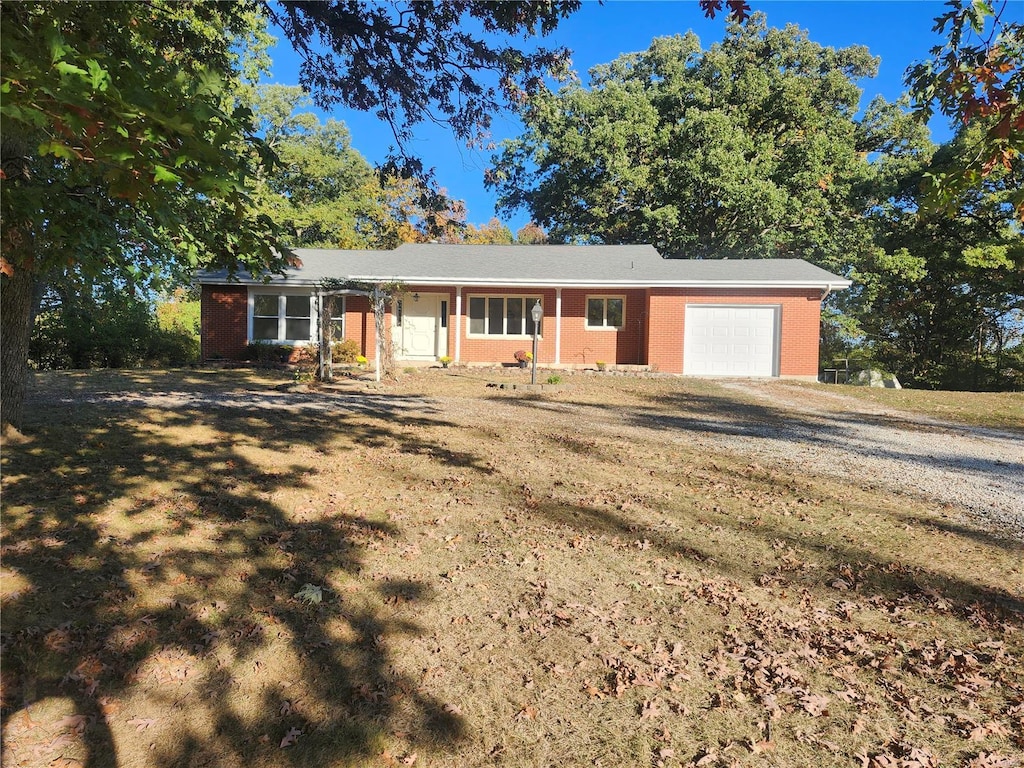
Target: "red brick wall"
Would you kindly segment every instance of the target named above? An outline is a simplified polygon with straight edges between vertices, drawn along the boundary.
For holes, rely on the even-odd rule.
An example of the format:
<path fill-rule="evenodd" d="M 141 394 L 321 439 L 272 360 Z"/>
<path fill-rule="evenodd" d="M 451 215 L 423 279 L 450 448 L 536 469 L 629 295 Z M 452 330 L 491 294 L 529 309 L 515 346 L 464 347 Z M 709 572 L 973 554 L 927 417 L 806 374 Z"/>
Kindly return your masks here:
<path fill-rule="evenodd" d="M 816 290 L 756 290 L 746 291 L 699 289 L 598 290 L 568 289 L 562 290 L 561 364 L 592 364 L 599 359 L 612 364 L 650 364 L 662 372 L 679 373 L 683 370 L 683 345 L 686 304 L 768 304 L 781 306 L 780 376 L 817 377 L 820 315 L 820 292 Z M 463 289 L 461 322 L 455 322 L 455 290 L 425 286 L 419 291 L 449 294 L 448 353 L 454 357 L 456 325 L 462 330 L 461 362 L 513 363 L 515 350 L 531 350 L 532 338 L 468 337 L 469 296 L 474 295 L 541 295 L 545 312 L 538 356 L 539 363 L 554 363 L 556 294 L 554 289 L 509 291 L 498 287 Z M 201 297 L 202 360 L 243 358 L 247 344 L 247 288 L 243 286 L 203 286 Z M 375 353 L 375 329 L 368 299 L 352 295 L 346 299 L 346 337 L 359 343 L 362 354 L 373 361 Z M 625 296 L 625 326 L 621 331 L 586 329 L 586 298 L 590 296 Z"/>
<path fill-rule="evenodd" d="M 799 289 L 785 290 L 750 290 L 739 293 L 733 290 L 691 289 L 653 289 L 648 292 L 648 331 L 651 342 L 648 362 L 662 372 L 679 373 L 683 370 L 683 341 L 685 329 L 685 309 L 687 303 L 704 304 L 750 304 L 777 305 L 781 307 L 781 330 L 779 374 L 784 377 L 816 377 L 818 373 L 820 306 L 820 291 Z"/>
<path fill-rule="evenodd" d="M 369 299 L 363 296 L 345 296 L 345 339 L 354 341 L 359 345 L 361 354 L 371 361 L 375 359 L 376 341 L 374 318 Z"/>
<path fill-rule="evenodd" d="M 542 333 L 538 341 L 537 363 L 553 363 L 555 352 L 555 289 L 512 289 L 493 287 L 474 287 L 462 289 L 462 316 L 459 324 L 461 332 L 461 362 L 515 363 L 514 353 L 518 350 L 532 351 L 532 336 L 514 337 L 497 336 L 493 337 L 469 336 L 469 300 L 471 296 L 540 296 L 544 314 L 541 325 Z M 449 353 L 454 356 L 454 317 L 449 323 Z M 453 313 L 455 305 L 453 296 L 449 307 Z M 532 304 L 525 309 L 528 313 L 532 308 Z"/>
<path fill-rule="evenodd" d="M 602 290 L 564 289 L 562 293 L 562 321 L 561 362 L 567 364 L 592 364 L 598 360 L 613 364 L 633 365 L 645 363 L 645 356 L 642 351 L 642 342 L 644 334 L 645 292 L 641 290 Z M 622 330 L 604 329 L 588 329 L 586 323 L 587 297 L 624 297 L 624 324 Z"/>
<path fill-rule="evenodd" d="M 245 286 L 203 285 L 201 292 L 201 357 L 203 361 L 218 359 L 238 360 L 244 357 L 247 344 L 247 315 L 248 291 Z"/>

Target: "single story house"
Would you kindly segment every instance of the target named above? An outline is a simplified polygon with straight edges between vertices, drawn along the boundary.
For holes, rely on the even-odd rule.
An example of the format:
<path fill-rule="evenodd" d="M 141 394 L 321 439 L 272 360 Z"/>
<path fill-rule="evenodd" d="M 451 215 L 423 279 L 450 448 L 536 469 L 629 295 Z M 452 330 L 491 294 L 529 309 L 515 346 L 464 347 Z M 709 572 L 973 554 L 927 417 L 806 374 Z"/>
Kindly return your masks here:
<path fill-rule="evenodd" d="M 851 282 L 801 260 L 692 260 L 663 258 L 653 246 L 489 245 L 404 244 L 391 251 L 296 250 L 303 264 L 265 282 L 240 274 L 231 279 L 225 272 L 201 272 L 196 279 L 201 286 L 203 360 L 242 358 L 253 341 L 293 345 L 317 344 L 320 303 L 328 280 L 364 284 L 399 284 L 403 291 L 389 307 L 387 319 L 397 360 L 430 361 L 449 356 L 458 365 L 513 363 L 516 350 L 530 350 L 534 331 L 531 310 L 539 302 L 543 313 L 539 328 L 538 365 L 569 368 L 606 364 L 647 366 L 653 370 L 687 375 L 817 378 L 821 301 L 832 290 L 849 288 Z M 376 347 L 374 318 L 366 291 L 334 290 L 333 337 L 353 340 L 371 361 Z"/>

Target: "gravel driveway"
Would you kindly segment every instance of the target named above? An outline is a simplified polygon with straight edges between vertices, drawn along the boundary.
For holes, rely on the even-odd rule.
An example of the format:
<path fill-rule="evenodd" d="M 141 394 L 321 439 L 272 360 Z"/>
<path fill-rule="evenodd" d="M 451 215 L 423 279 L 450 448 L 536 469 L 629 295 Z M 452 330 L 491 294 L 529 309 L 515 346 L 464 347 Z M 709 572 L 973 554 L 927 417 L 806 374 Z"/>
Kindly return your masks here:
<path fill-rule="evenodd" d="M 751 457 L 752 462 L 776 464 L 852 481 L 870 490 L 922 497 L 974 518 L 980 525 L 998 534 L 1024 541 L 1024 435 L 945 422 L 919 414 L 887 408 L 828 389 L 794 388 L 777 381 L 743 380 L 721 384 L 726 391 L 753 405 L 736 407 L 736 402 L 723 402 L 719 408 L 695 415 L 693 410 L 681 410 L 678 416 L 624 409 L 619 411 L 582 405 L 541 401 L 535 405 L 555 414 L 560 412 L 573 421 L 626 434 L 631 430 L 657 430 L 662 438 L 716 451 L 724 450 Z M 491 403 L 489 419 L 502 418 L 498 405 Z M 511 418 L 522 418 L 518 410 Z"/>
<path fill-rule="evenodd" d="M 886 408 L 824 388 L 820 390 L 794 389 L 775 382 L 742 381 L 725 385 L 728 390 L 758 399 L 787 412 L 790 417 L 775 425 L 752 423 L 741 434 L 715 434 L 709 443 L 769 460 L 809 469 L 821 474 L 854 479 L 865 487 L 902 494 L 914 494 L 965 510 L 987 526 L 1024 541 L 1024 435 L 939 421 L 922 415 Z"/>
<path fill-rule="evenodd" d="M 68 407 L 86 401 L 117 407 L 276 409 L 325 412 L 361 412 L 394 419 L 430 415 L 468 426 L 483 423 L 522 421 L 524 404 L 545 411 L 544 420 L 568 429 L 606 430 L 622 435 L 638 429 L 646 437 L 746 455 L 754 461 L 804 469 L 883 492 L 920 496 L 967 514 L 992 531 L 1024 542 L 1024 435 L 950 423 L 909 412 L 895 410 L 842 394 L 834 388 L 795 388 L 778 381 L 739 380 L 721 384 L 729 396 L 717 404 L 710 399 L 695 407 L 645 409 L 589 406 L 552 398 L 537 400 L 447 397 L 443 383 L 421 396 L 367 391 L 361 387 L 335 392 L 262 391 L 231 394 L 187 391 L 97 392 L 42 399 Z"/>

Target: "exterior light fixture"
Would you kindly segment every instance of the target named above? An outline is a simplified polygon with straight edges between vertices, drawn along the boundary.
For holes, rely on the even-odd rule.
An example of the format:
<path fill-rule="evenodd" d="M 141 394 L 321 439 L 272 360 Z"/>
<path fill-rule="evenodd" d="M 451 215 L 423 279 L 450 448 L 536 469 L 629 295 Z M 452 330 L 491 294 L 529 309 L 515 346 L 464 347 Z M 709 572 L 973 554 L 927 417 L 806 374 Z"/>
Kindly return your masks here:
<path fill-rule="evenodd" d="M 533 353 L 531 382 L 532 386 L 536 384 L 536 373 L 538 350 L 538 333 L 539 325 L 543 316 L 543 312 L 539 298 L 531 310 L 531 315 L 533 322 Z"/>
<path fill-rule="evenodd" d="M 414 301 L 414 302 L 418 302 L 420 298 L 420 296 L 417 291 L 417 293 L 414 293 L 412 297 Z"/>

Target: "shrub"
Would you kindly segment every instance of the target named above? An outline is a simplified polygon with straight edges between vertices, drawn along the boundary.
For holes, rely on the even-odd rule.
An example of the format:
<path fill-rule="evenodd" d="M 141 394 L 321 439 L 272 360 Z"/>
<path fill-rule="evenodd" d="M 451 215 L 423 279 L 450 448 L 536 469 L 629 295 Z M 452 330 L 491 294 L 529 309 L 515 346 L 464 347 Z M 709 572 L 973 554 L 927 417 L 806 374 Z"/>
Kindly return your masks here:
<path fill-rule="evenodd" d="M 360 356 L 360 348 L 356 341 L 349 339 L 332 343 L 331 350 L 332 360 L 337 363 L 346 364 L 358 363 L 358 359 Z"/>
<path fill-rule="evenodd" d="M 556 385 L 562 382 L 562 378 L 560 375 L 554 374 L 549 376 L 546 380 L 546 384 Z"/>

